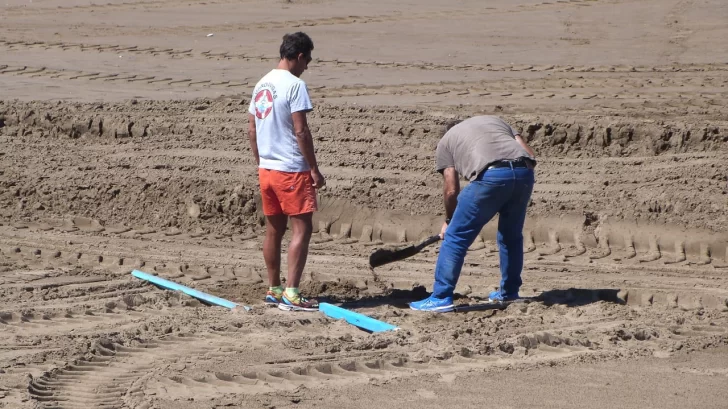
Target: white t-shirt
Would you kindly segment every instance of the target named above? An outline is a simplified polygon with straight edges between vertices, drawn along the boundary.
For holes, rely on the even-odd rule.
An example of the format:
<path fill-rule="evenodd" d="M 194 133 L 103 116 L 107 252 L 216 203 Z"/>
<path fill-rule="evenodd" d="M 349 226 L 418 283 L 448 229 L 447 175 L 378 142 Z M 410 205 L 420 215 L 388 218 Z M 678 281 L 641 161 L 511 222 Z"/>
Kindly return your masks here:
<path fill-rule="evenodd" d="M 255 86 L 249 109 L 250 114 L 255 115 L 256 121 L 257 144 L 260 158 L 259 168 L 289 172 L 301 172 L 311 170 L 300 150 L 293 128 L 292 113 L 312 110 L 313 106 L 310 100 L 305 82 L 288 71 L 280 69 L 274 69 L 262 78 Z"/>

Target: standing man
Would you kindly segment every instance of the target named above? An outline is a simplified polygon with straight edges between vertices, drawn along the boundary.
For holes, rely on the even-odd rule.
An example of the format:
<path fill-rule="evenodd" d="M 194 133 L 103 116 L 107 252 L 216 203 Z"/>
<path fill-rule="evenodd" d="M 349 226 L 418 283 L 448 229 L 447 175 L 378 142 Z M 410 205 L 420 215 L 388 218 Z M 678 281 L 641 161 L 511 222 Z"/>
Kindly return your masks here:
<path fill-rule="evenodd" d="M 316 189 L 325 186 L 325 180 L 318 167 L 311 133 L 307 124 L 306 114 L 313 109 L 305 83 L 299 78 L 307 68 L 312 59 L 313 42 L 306 33 L 299 32 L 291 34 L 286 34 L 280 47 L 280 60 L 278 66 L 262 78 L 255 87 L 249 109 L 249 136 L 251 148 L 259 168 L 259 180 L 264 214 L 266 218 L 266 233 L 263 250 L 270 286 L 265 298 L 266 303 L 276 305 L 282 310 L 318 311 L 318 303 L 314 300 L 308 300 L 301 295 L 298 288 L 306 261 L 312 230 L 312 214 L 317 210 Z M 290 217 L 292 228 L 292 236 L 288 252 L 288 269 L 287 288 L 283 291 L 280 278 L 281 244 Z"/>
<path fill-rule="evenodd" d="M 488 221 L 498 212 L 499 216 L 497 239 L 499 248 L 501 277 L 500 289 L 489 294 L 490 302 L 512 301 L 518 298 L 523 264 L 523 238 L 522 234 L 527 208 L 534 184 L 535 154 L 518 133 L 500 118 L 493 116 L 478 116 L 463 121 L 449 124 L 437 147 L 436 156 L 436 168 L 444 177 L 444 200 L 446 219 L 441 231 L 441 237 L 445 239 L 441 246 L 435 270 L 435 279 L 432 295 L 426 299 L 409 304 L 412 309 L 422 311 L 447 312 L 454 310 L 453 295 L 467 250 Z M 459 175 L 466 177 L 470 182 L 460 194 Z"/>

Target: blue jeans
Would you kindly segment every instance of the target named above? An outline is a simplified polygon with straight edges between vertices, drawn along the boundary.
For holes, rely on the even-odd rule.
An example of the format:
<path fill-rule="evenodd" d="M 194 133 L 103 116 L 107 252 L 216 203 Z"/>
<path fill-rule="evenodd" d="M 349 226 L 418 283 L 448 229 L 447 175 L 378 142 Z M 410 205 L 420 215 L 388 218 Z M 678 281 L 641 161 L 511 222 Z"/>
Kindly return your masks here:
<path fill-rule="evenodd" d="M 516 297 L 522 283 L 521 276 L 523 265 L 523 237 L 522 233 L 529 201 L 535 181 L 533 170 L 525 168 L 507 168 L 489 169 L 482 173 L 477 180 L 473 181 L 460 192 L 456 209 L 446 232 L 436 264 L 433 296 L 439 298 L 452 297 L 461 272 L 467 250 L 485 225 L 498 213 L 499 217 L 497 238 L 499 249 L 501 278 L 500 291 L 504 297 Z"/>

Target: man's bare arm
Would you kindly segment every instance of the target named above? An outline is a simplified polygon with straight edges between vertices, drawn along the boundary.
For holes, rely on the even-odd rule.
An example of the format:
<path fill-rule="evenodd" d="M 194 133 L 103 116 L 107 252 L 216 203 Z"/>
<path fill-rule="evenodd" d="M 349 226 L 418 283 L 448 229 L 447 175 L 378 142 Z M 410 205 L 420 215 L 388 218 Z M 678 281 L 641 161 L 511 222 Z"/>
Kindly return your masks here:
<path fill-rule="evenodd" d="M 293 113 L 292 115 L 294 130 L 299 148 L 309 166 L 313 170 L 317 170 L 318 167 L 315 155 L 312 137 L 310 130 L 307 123 L 306 113 L 302 111 Z"/>
<path fill-rule="evenodd" d="M 444 204 L 446 212 L 446 218 L 451 219 L 455 211 L 457 204 L 457 198 L 460 191 L 459 177 L 458 173 L 453 166 L 449 168 L 445 168 L 443 172 L 444 183 L 443 194 Z"/>
<path fill-rule="evenodd" d="M 535 158 L 536 156 L 535 152 L 532 149 L 526 142 L 519 133 L 515 135 L 515 139 L 529 154 L 530 155 Z"/>
<path fill-rule="evenodd" d="M 260 164 L 259 155 L 257 144 L 257 133 L 256 129 L 255 116 L 249 113 L 249 120 L 248 135 L 252 152 L 253 152 L 256 163 L 258 165 Z"/>
<path fill-rule="evenodd" d="M 307 123 L 306 113 L 303 110 L 292 114 L 294 130 L 299 148 L 311 170 L 311 175 L 314 181 L 313 186 L 317 188 L 323 187 L 325 184 L 325 179 L 319 170 L 315 154 L 312 136 Z"/>

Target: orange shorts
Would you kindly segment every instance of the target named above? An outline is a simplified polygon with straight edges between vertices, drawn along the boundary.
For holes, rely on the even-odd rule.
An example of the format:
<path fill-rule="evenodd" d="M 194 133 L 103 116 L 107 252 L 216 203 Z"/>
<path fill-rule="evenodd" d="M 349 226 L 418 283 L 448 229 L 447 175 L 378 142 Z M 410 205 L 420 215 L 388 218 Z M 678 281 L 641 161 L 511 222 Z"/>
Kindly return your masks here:
<path fill-rule="evenodd" d="M 313 212 L 317 210 L 316 190 L 313 186 L 313 179 L 310 174 L 310 171 L 300 172 L 284 172 L 259 168 L 259 178 L 264 216 L 271 216 L 281 214 L 292 216 Z"/>

